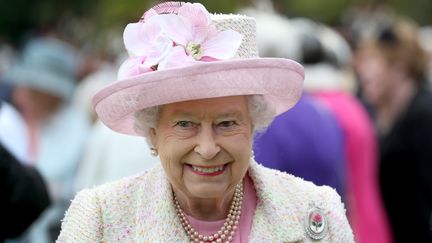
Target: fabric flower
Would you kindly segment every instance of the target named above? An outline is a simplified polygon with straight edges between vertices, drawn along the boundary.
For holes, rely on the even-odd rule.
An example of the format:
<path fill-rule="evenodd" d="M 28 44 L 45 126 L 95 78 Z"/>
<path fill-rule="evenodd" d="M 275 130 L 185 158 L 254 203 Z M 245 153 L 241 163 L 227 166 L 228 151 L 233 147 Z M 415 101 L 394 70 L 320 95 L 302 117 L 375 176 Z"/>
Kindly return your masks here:
<path fill-rule="evenodd" d="M 153 71 L 160 61 L 165 58 L 174 46 L 173 41 L 163 33 L 159 23 L 161 15 L 155 15 L 148 19 L 147 23 L 135 23 L 127 25 L 124 32 L 124 40 L 125 46 L 130 56 L 130 58 L 124 62 L 120 68 L 118 73 L 119 79 L 126 77 L 137 75 L 141 73 Z"/>
<path fill-rule="evenodd" d="M 179 7 L 176 13 L 172 14 L 159 14 L 154 10 L 145 14 L 145 21 L 127 25 L 124 34 L 124 40 L 125 46 L 131 57 L 123 63 L 119 71 L 119 79 L 121 79 L 147 72 L 167 69 L 191 65 L 200 61 L 208 61 L 225 60 L 233 57 L 241 43 L 242 35 L 237 32 L 232 30 L 218 31 L 212 21 L 210 15 L 203 5 L 196 3 L 186 3 Z"/>

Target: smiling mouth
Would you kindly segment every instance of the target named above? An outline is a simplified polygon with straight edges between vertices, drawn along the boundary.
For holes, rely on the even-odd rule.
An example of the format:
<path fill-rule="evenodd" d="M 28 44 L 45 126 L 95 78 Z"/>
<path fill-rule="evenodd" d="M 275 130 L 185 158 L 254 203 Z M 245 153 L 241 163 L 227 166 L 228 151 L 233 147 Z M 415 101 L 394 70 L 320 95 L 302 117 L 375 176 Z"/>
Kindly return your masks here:
<path fill-rule="evenodd" d="M 186 165 L 190 167 L 193 172 L 200 175 L 217 175 L 222 174 L 225 169 L 227 165 L 228 164 L 225 164 L 217 166 L 211 166 L 213 167 L 207 166 L 199 166 L 187 164 Z"/>
<path fill-rule="evenodd" d="M 224 165 L 216 167 L 199 167 L 192 165 L 192 169 L 195 171 L 203 173 L 212 173 L 222 171 L 224 169 Z"/>

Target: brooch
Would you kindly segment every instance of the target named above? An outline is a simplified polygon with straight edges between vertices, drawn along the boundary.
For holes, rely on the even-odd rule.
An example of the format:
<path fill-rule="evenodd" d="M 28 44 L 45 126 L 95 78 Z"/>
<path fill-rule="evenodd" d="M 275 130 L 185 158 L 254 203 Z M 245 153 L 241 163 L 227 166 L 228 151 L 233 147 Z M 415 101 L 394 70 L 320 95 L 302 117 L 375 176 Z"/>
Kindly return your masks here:
<path fill-rule="evenodd" d="M 323 212 L 322 208 L 321 208 L 316 205 L 312 204 L 309 209 L 305 221 L 305 226 L 306 232 L 311 239 L 318 240 L 322 239 L 326 236 L 327 232 L 327 223 L 328 223 L 324 213 Z"/>

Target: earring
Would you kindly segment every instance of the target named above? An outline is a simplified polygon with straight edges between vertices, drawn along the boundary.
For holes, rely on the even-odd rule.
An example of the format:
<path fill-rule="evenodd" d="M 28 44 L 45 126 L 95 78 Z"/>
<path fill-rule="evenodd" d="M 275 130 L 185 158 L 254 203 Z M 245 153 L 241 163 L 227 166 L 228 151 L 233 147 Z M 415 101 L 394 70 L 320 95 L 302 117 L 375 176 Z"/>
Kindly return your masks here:
<path fill-rule="evenodd" d="M 159 156 L 158 155 L 158 153 L 157 149 L 156 149 L 152 147 L 153 148 L 150 148 L 151 155 L 155 157 Z"/>

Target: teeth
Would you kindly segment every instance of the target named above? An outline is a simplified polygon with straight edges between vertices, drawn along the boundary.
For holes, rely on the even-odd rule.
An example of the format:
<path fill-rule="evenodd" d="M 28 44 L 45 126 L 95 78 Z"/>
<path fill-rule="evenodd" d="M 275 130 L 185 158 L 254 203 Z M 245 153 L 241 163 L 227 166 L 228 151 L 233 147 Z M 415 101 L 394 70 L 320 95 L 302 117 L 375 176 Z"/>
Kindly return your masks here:
<path fill-rule="evenodd" d="M 216 172 L 221 171 L 223 170 L 223 166 L 208 168 L 197 167 L 192 165 L 193 170 L 201 173 L 210 173 L 208 174 Z"/>

